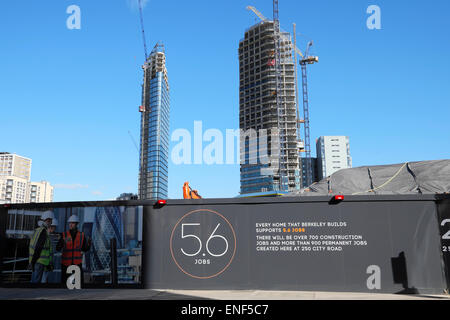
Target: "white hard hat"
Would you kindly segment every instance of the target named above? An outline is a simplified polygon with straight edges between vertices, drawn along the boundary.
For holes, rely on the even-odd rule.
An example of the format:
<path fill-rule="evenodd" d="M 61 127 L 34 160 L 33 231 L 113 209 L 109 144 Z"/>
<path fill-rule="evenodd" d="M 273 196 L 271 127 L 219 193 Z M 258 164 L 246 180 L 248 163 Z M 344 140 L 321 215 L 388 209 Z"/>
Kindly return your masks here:
<path fill-rule="evenodd" d="M 79 223 L 80 221 L 78 216 L 77 215 L 73 215 L 69 217 L 68 221 L 69 223 L 72 222 Z"/>
<path fill-rule="evenodd" d="M 57 227 L 58 225 L 58 221 L 55 217 L 52 221 L 51 226 L 53 226 Z"/>
<path fill-rule="evenodd" d="M 53 212 L 51 211 L 45 211 L 41 216 L 41 220 L 44 221 L 48 219 L 53 219 L 55 218 Z"/>

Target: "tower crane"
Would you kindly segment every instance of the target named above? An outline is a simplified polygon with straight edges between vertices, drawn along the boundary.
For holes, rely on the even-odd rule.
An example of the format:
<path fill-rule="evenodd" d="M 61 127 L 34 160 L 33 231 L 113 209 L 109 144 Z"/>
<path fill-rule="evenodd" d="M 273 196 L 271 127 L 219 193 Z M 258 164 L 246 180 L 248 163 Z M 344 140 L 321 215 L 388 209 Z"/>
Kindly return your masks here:
<path fill-rule="evenodd" d="M 304 148 L 306 164 L 306 187 L 310 186 L 312 183 L 312 169 L 310 137 L 309 107 L 308 95 L 307 76 L 307 70 L 306 66 L 309 64 L 313 64 L 318 62 L 318 56 L 309 56 L 309 50 L 313 43 L 312 41 L 308 42 L 304 57 L 301 58 L 299 62 L 301 66 L 302 76 L 303 107 L 304 119 L 305 144 Z"/>
<path fill-rule="evenodd" d="M 140 163 L 139 172 L 139 186 L 141 182 L 145 177 L 146 173 L 146 168 L 144 168 L 144 155 L 143 153 L 145 149 L 144 147 L 145 139 L 145 126 L 147 99 L 146 90 L 145 86 L 147 77 L 147 57 L 148 59 L 147 52 L 146 39 L 145 35 L 143 17 L 142 0 L 138 0 L 140 19 L 141 28 L 143 40 L 144 51 L 145 57 L 145 61 L 142 67 L 144 74 L 144 81 L 142 93 L 142 103 L 139 107 L 139 111 L 141 114 L 141 148 L 139 158 Z M 145 197 L 141 194 L 141 190 L 139 190 L 139 199 L 145 199 Z"/>
<path fill-rule="evenodd" d="M 256 15 L 263 21 L 265 22 L 269 22 L 269 20 L 259 11 L 254 7 L 252 6 L 247 6 L 246 9 L 251 11 Z M 303 54 L 300 49 L 295 46 L 291 43 L 292 48 L 296 53 L 302 57 L 303 57 Z M 290 41 L 283 33 L 284 31 L 280 28 L 280 36 L 283 40 L 284 41 L 288 42 Z M 281 32 L 282 30 L 283 32 Z"/>
<path fill-rule="evenodd" d="M 138 0 L 139 10 L 140 14 L 141 32 L 142 30 L 143 41 L 145 57 L 145 61 L 147 61 L 147 50 L 145 34 L 144 28 L 143 15 L 142 4 L 142 0 Z"/>
<path fill-rule="evenodd" d="M 144 65 L 143 64 L 142 68 L 144 71 L 144 78 L 145 80 L 147 75 L 146 68 L 147 70 L 146 64 L 148 56 L 147 53 L 146 39 L 145 34 L 143 18 L 142 0 L 138 0 L 138 2 L 140 17 L 141 30 L 143 39 L 144 52 L 145 56 L 145 60 Z M 146 92 L 145 88 L 143 88 L 143 92 L 142 105 L 139 106 L 139 112 L 144 113 L 146 112 L 146 100 L 147 102 L 146 96 Z"/>
<path fill-rule="evenodd" d="M 282 86 L 283 80 L 282 76 L 281 55 L 281 40 L 282 42 L 279 18 L 278 4 L 278 0 L 273 0 L 273 19 L 274 31 L 275 53 L 276 85 L 276 94 L 277 124 L 280 139 L 280 143 L 286 143 L 285 130 L 282 128 L 280 128 L 280 116 L 286 116 L 286 106 L 284 102 L 284 98 L 282 95 Z M 288 177 L 285 177 L 284 172 L 281 170 L 285 168 L 280 167 L 282 160 L 286 155 L 286 148 L 281 147 L 279 153 L 278 168 L 279 176 L 278 178 L 279 190 L 286 191 L 285 189 L 288 189 Z M 285 184 L 287 179 L 287 186 Z"/>
<path fill-rule="evenodd" d="M 253 11 L 262 21 L 267 22 L 268 20 L 265 16 L 254 7 L 252 6 L 247 6 L 246 9 L 249 10 Z"/>

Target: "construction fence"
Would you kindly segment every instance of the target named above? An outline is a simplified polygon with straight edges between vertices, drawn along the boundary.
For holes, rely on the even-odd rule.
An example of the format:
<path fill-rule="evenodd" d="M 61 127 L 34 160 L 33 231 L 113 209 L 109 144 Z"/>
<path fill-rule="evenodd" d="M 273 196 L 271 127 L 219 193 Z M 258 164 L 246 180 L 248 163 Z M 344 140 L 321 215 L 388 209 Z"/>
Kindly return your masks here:
<path fill-rule="evenodd" d="M 282 290 L 405 293 L 447 293 L 450 285 L 450 195 L 363 195 L 336 199 L 331 196 L 303 197 L 172 200 L 158 204 L 152 201 L 116 201 L 12 205 L 0 208 L 0 236 L 1 286 L 30 286 L 31 271 L 27 270 L 29 241 L 41 212 L 51 209 L 59 220 L 58 233 L 66 230 L 68 217 L 76 213 L 80 218 L 79 230 L 92 239 L 92 246 L 83 255 L 83 287 L 121 287 L 130 286 L 155 289 L 236 290 Z M 55 252 L 54 278 L 37 286 L 63 285 L 57 257 L 61 253 Z"/>

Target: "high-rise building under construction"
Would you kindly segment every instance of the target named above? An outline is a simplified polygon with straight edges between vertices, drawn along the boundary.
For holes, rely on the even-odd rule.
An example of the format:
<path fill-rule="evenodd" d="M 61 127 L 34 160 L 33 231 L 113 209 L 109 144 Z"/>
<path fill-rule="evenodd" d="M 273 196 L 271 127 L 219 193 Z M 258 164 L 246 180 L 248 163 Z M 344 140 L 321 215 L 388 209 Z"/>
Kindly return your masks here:
<path fill-rule="evenodd" d="M 239 118 L 240 128 L 245 134 L 250 128 L 259 132 L 263 129 L 267 130 L 268 137 L 267 155 L 276 158 L 278 170 L 274 170 L 270 176 L 260 170 L 269 166 L 261 160 L 261 154 L 259 154 L 257 163 L 249 161 L 252 157 L 252 144 L 261 145 L 251 139 L 245 139 L 245 143 L 241 145 L 241 170 L 240 174 L 241 188 L 241 194 L 275 191 L 290 191 L 297 190 L 301 187 L 300 178 L 299 140 L 297 131 L 295 72 L 290 33 L 282 33 L 280 45 L 280 73 L 277 78 L 276 57 L 276 48 L 274 26 L 273 21 L 266 21 L 254 25 L 245 32 L 245 37 L 239 42 L 240 94 L 240 109 Z M 273 139 L 279 139 L 279 155 L 271 154 Z M 274 134 L 274 129 L 278 129 L 278 135 Z M 266 152 L 259 146 L 259 152 Z"/>
<path fill-rule="evenodd" d="M 158 42 L 154 48 L 148 58 L 143 67 L 144 75 L 142 89 L 142 105 L 140 106 L 141 118 L 140 163 L 139 184 L 139 199 L 143 200 L 148 199 L 166 199 L 168 194 L 168 165 L 169 143 L 169 113 L 170 109 L 169 94 L 169 86 L 166 65 L 166 59 L 164 46 Z"/>

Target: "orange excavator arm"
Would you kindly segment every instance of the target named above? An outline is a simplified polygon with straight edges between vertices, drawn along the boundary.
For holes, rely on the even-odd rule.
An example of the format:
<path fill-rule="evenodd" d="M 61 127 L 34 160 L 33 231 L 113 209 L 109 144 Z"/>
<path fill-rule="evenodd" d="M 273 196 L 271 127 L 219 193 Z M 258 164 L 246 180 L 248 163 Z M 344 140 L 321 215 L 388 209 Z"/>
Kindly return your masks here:
<path fill-rule="evenodd" d="M 198 194 L 197 190 L 192 190 L 189 185 L 189 182 L 185 182 L 183 186 L 183 198 L 186 199 L 201 199 L 202 197 Z"/>

